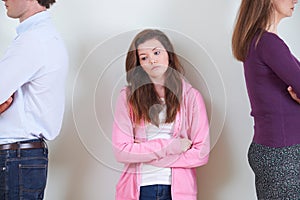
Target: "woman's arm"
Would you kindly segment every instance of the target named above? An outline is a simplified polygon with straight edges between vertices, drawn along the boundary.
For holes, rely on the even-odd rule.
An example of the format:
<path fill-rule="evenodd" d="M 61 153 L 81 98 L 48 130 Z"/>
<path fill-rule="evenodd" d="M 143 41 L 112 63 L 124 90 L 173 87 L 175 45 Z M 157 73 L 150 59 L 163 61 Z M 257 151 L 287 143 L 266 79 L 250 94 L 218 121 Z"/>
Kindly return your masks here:
<path fill-rule="evenodd" d="M 277 76 L 289 86 L 291 86 L 295 93 L 300 95 L 300 64 L 298 60 L 293 56 L 288 47 L 284 42 L 284 41 L 274 34 L 268 33 L 262 37 L 257 46 L 257 51 L 261 59 L 266 65 L 270 67 Z"/>

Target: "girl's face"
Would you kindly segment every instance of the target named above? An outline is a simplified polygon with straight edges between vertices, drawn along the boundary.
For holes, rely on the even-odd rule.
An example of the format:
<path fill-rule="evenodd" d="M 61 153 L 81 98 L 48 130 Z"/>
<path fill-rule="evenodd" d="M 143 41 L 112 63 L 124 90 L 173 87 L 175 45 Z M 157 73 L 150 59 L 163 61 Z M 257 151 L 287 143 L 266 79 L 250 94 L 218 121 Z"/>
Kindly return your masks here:
<path fill-rule="evenodd" d="M 137 47 L 138 57 L 141 66 L 148 75 L 153 82 L 160 83 L 164 82 L 164 75 L 168 68 L 169 62 L 169 57 L 167 52 L 163 45 L 156 39 L 150 39 L 141 44 Z"/>
<path fill-rule="evenodd" d="M 298 3 L 298 0 L 272 0 L 273 3 L 275 14 L 279 20 L 283 18 L 292 16 L 295 6 L 296 3 Z"/>

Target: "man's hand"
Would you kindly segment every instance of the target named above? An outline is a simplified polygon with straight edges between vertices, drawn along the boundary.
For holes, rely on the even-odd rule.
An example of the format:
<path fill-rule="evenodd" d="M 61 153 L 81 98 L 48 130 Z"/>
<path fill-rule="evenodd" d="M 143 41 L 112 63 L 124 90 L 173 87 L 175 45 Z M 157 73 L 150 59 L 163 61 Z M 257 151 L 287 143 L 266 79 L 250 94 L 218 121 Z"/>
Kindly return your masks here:
<path fill-rule="evenodd" d="M 13 101 L 13 97 L 11 96 L 7 101 L 1 104 L 0 105 L 0 114 L 7 110 L 9 108 Z"/>
<path fill-rule="evenodd" d="M 287 89 L 290 95 L 296 102 L 300 104 L 300 100 L 297 96 L 297 95 L 293 90 L 291 86 L 290 85 Z"/>

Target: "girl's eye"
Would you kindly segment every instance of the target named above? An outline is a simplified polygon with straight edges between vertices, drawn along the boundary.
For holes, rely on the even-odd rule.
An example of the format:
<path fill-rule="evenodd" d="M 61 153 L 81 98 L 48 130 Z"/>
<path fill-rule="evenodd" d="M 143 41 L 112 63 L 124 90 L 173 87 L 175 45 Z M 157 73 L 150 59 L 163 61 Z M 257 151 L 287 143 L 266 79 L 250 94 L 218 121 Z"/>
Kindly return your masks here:
<path fill-rule="evenodd" d="M 160 51 L 156 51 L 155 50 L 154 55 L 159 55 L 160 53 Z"/>
<path fill-rule="evenodd" d="M 145 61 L 147 58 L 148 57 L 140 57 L 140 60 Z"/>

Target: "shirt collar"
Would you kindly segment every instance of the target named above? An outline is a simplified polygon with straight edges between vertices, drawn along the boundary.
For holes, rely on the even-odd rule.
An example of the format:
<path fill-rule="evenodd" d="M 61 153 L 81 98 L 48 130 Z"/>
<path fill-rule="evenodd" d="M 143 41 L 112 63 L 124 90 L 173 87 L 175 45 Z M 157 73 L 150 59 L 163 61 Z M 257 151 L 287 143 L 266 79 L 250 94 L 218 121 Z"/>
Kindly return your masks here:
<path fill-rule="evenodd" d="M 33 27 L 40 22 L 45 20 L 49 18 L 50 18 L 50 13 L 47 11 L 44 11 L 37 13 L 30 17 L 25 20 L 18 25 L 16 29 L 17 34 L 19 35 L 25 32 Z"/>

